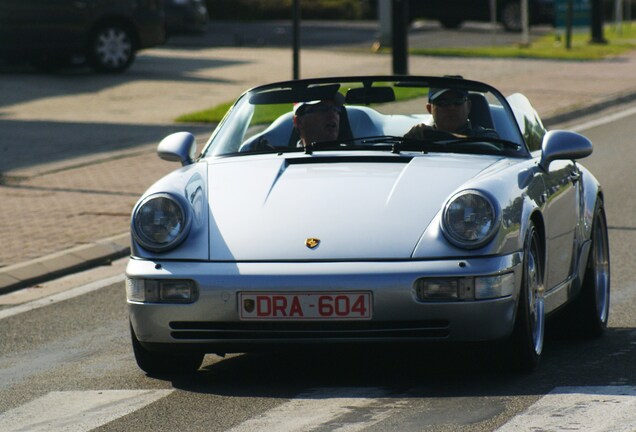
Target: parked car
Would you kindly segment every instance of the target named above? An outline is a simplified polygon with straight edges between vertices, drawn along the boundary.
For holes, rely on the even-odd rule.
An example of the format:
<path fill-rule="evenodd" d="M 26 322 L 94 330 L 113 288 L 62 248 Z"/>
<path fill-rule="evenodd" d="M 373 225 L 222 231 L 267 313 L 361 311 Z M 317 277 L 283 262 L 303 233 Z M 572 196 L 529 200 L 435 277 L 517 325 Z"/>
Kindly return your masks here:
<path fill-rule="evenodd" d="M 610 289 L 610 262 L 603 189 L 591 172 L 577 161 L 592 153 L 592 142 L 571 130 L 546 131 L 528 100 L 519 93 L 506 97 L 488 84 L 458 78 L 419 76 L 366 76 L 312 79 L 275 83 L 250 89 L 236 101 L 197 157 L 195 137 L 184 131 L 165 137 L 158 146 L 159 157 L 183 165 L 148 188 L 133 209 L 131 225 L 131 256 L 125 274 L 133 350 L 139 367 L 150 374 L 197 370 L 205 353 L 225 353 L 337 344 L 386 343 L 420 344 L 431 341 L 496 342 L 503 358 L 516 368 L 532 370 L 542 357 L 546 317 L 563 309 L 563 325 L 589 337 L 601 335 L 608 324 Z M 415 125 L 432 123 L 426 108 L 429 95 L 438 94 L 440 88 L 462 93 L 450 102 L 470 105 L 471 127 L 488 132 L 479 136 L 453 135 L 433 128 L 417 139 L 403 137 Z M 299 144 L 298 126 L 301 109 L 332 116 L 323 125 L 339 135 L 335 140 Z M 341 100 L 337 106 L 307 107 L 323 100 Z"/>
<path fill-rule="evenodd" d="M 464 21 L 491 21 L 490 0 L 412 0 L 409 5 L 411 18 L 425 18 L 438 20 L 445 28 L 459 28 Z M 509 31 L 521 31 L 521 0 L 496 0 L 497 20 Z M 531 24 L 554 24 L 555 10 L 554 0 L 529 0 L 529 16 Z"/>
<path fill-rule="evenodd" d="M 165 0 L 166 25 L 167 33 L 171 35 L 183 33 L 202 33 L 206 31 L 209 18 L 205 0 Z"/>
<path fill-rule="evenodd" d="M 0 57 L 9 60 L 28 60 L 41 67 L 57 67 L 70 63 L 71 59 L 85 61 L 96 70 L 102 72 L 123 72 L 133 63 L 137 51 L 165 43 L 165 18 L 162 0 L 59 0 L 54 2 L 47 0 L 0 0 Z"/>

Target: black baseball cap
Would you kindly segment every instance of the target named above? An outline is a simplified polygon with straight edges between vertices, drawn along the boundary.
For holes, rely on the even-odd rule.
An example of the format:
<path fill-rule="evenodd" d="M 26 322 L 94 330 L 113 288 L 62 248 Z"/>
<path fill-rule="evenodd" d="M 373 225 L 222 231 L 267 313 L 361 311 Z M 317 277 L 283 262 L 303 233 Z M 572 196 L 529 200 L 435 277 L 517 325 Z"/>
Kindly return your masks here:
<path fill-rule="evenodd" d="M 333 97 L 321 100 L 314 100 L 310 101 L 298 102 L 294 104 L 293 109 L 294 115 L 298 116 L 303 115 L 308 106 L 317 105 L 323 102 L 331 102 L 337 106 L 341 106 L 344 104 L 345 100 L 344 96 L 340 93 L 336 93 Z"/>
<path fill-rule="evenodd" d="M 464 97 L 468 97 L 468 93 L 462 89 L 454 88 L 430 88 L 428 94 L 428 98 L 429 102 L 433 102 L 443 95 L 448 92 L 452 92 Z"/>

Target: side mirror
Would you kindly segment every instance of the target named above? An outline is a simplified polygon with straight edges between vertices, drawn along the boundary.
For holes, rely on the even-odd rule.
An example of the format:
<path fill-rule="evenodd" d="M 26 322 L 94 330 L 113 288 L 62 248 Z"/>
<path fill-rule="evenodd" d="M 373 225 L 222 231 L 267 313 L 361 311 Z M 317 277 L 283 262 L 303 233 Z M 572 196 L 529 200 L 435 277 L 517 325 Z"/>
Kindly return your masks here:
<path fill-rule="evenodd" d="M 544 137 L 542 143 L 542 152 L 541 159 L 539 164 L 541 168 L 547 171 L 551 162 L 555 160 L 574 160 L 584 158 L 588 156 L 592 153 L 593 147 L 591 141 L 584 136 L 572 131 L 557 130 L 547 132 Z"/>
<path fill-rule="evenodd" d="M 197 147 L 195 138 L 190 132 L 176 132 L 164 138 L 159 144 L 157 150 L 158 156 L 162 159 L 168 161 L 179 161 L 183 166 L 192 164 L 195 157 L 196 149 Z"/>

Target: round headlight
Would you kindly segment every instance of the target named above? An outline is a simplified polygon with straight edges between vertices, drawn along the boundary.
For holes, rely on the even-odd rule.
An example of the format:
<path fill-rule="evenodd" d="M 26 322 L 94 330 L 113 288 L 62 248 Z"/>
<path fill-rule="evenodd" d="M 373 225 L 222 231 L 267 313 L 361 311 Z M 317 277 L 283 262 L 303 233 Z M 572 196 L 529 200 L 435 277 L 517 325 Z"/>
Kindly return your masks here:
<path fill-rule="evenodd" d="M 132 227 L 134 236 L 141 246 L 151 251 L 160 252 L 173 248 L 180 244 L 187 235 L 190 228 L 190 213 L 184 200 L 169 194 L 163 193 L 148 196 L 138 205 L 134 212 Z"/>
<path fill-rule="evenodd" d="M 442 231 L 450 242 L 457 246 L 464 248 L 477 248 L 489 241 L 495 233 L 498 226 L 498 211 L 491 199 L 481 192 L 474 190 L 467 190 L 457 194 L 450 199 L 444 208 L 442 220 Z"/>

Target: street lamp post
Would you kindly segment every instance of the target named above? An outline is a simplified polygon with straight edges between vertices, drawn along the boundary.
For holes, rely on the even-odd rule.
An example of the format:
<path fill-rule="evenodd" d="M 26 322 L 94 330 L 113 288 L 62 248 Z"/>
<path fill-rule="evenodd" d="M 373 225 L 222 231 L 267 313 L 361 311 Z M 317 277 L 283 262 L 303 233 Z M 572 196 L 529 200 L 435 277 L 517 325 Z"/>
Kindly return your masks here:
<path fill-rule="evenodd" d="M 392 41 L 393 63 L 393 74 L 408 75 L 408 29 L 409 23 L 408 4 L 408 0 L 393 0 L 392 5 Z"/>
<path fill-rule="evenodd" d="M 591 39 L 590 43 L 597 44 L 606 44 L 607 40 L 604 38 L 603 27 L 603 11 L 602 0 L 591 0 Z"/>
<path fill-rule="evenodd" d="M 292 12 L 293 30 L 293 79 L 296 80 L 300 78 L 300 34 L 300 22 L 301 18 L 300 9 L 300 0 L 293 0 Z"/>

